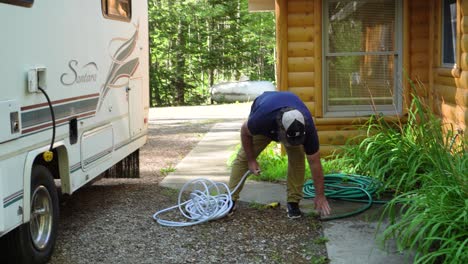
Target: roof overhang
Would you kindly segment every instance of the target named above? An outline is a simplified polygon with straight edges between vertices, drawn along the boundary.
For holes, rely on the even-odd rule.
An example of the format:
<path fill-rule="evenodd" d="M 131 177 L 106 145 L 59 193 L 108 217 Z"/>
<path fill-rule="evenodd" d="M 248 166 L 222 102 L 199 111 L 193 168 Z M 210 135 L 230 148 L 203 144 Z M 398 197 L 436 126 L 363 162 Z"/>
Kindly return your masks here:
<path fill-rule="evenodd" d="M 249 0 L 248 3 L 249 11 L 252 12 L 263 12 L 274 11 L 275 9 L 275 0 Z"/>

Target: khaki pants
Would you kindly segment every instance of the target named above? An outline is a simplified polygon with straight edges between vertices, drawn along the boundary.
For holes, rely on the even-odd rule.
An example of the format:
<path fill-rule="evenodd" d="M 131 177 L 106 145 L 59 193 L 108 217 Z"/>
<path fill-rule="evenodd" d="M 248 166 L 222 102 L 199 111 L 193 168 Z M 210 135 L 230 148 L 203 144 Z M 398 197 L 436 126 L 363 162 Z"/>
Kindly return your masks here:
<path fill-rule="evenodd" d="M 292 146 L 285 148 L 288 156 L 288 166 L 287 189 L 287 202 L 299 202 L 303 197 L 303 191 L 302 191 L 305 175 L 305 160 L 303 146 L 299 145 L 300 146 Z M 248 169 L 248 166 L 245 152 L 243 148 L 241 147 L 233 164 L 229 183 L 229 187 L 232 191 L 237 185 Z M 257 157 L 271 141 L 271 139 L 262 135 L 253 135 L 253 144 L 254 156 Z M 239 200 L 239 194 L 243 187 L 244 183 L 238 189 L 232 196 L 233 201 Z"/>

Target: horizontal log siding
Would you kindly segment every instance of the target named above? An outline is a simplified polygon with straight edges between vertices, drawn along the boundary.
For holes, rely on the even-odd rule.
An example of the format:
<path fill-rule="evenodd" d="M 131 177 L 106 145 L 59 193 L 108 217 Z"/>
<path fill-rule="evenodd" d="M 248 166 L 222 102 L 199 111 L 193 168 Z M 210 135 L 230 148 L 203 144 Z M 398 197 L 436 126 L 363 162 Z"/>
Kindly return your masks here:
<path fill-rule="evenodd" d="M 328 131 L 327 133 L 323 133 L 319 134 L 319 140 L 322 146 L 323 145 L 345 145 L 350 139 L 353 143 L 357 143 L 364 138 L 366 134 L 364 131 L 360 130 L 338 130 L 336 131 Z"/>
<path fill-rule="evenodd" d="M 316 121 L 321 119 L 322 92 L 321 81 L 321 52 L 322 47 L 321 42 L 321 0 L 288 0 L 288 31 L 287 35 L 288 41 L 288 90 L 298 95 L 308 108 L 314 118 L 318 118 Z M 326 156 L 332 152 L 338 145 L 342 145 L 347 139 L 347 135 L 356 133 L 347 131 L 341 134 L 339 125 L 317 125 L 316 123 L 321 143 L 321 153 Z"/>
<path fill-rule="evenodd" d="M 315 70 L 315 62 L 314 57 L 289 57 L 288 60 L 288 68 L 290 72 L 314 72 Z"/>
<path fill-rule="evenodd" d="M 457 127 L 466 130 L 468 118 L 468 0 L 461 0 L 462 15 L 460 44 L 461 48 L 459 63 L 462 71 L 459 78 L 455 78 L 450 69 L 440 67 L 440 17 L 440 3 L 434 4 L 435 8 L 431 11 L 431 4 L 425 0 L 413 0 L 405 4 L 405 12 L 408 19 L 406 25 L 407 33 L 405 59 L 405 74 L 401 74 L 404 79 L 407 73 L 412 80 L 422 84 L 417 94 L 434 102 L 434 112 Z M 321 153 L 324 157 L 332 153 L 349 139 L 354 138 L 362 133 L 356 129 L 368 119 L 364 118 L 322 118 L 322 103 L 321 62 L 322 58 L 321 27 L 321 1 L 317 0 L 310 1 L 304 0 L 288 0 L 287 5 L 287 32 L 282 32 L 283 39 L 287 39 L 287 65 L 286 69 L 287 89 L 296 94 L 303 100 L 314 117 L 321 143 Z M 431 19 L 431 15 L 435 15 L 436 19 Z M 434 45 L 429 45 L 429 41 L 433 41 Z M 431 65 L 435 67 L 431 71 Z M 435 29 L 430 32 L 431 28 Z"/>
<path fill-rule="evenodd" d="M 430 21 L 430 6 L 427 2 L 427 0 L 414 0 L 409 3 L 410 14 L 409 25 L 409 34 L 410 40 L 409 47 L 410 77 L 413 81 L 422 84 L 417 87 L 417 94 L 427 99 L 429 93 L 430 83 L 429 85 L 430 62 L 429 49 Z M 404 79 L 406 75 L 402 75 Z"/>
<path fill-rule="evenodd" d="M 314 1 L 316 0 L 288 0 L 288 13 L 291 14 L 311 13 L 313 13 L 314 8 L 313 10 Z"/>
<path fill-rule="evenodd" d="M 460 48 L 460 52 L 457 58 L 457 62 L 460 69 L 459 76 L 453 69 L 447 68 L 441 68 L 440 56 L 441 52 L 440 49 L 441 37 L 437 35 L 434 39 L 436 50 L 435 54 L 437 63 L 434 73 L 434 78 L 433 93 L 434 113 L 440 116 L 443 121 L 446 125 L 445 128 L 454 130 L 461 129 L 465 131 L 465 138 L 468 139 L 467 135 L 468 113 L 468 0 L 461 0 L 459 5 L 461 13 L 460 30 L 459 34 L 460 36 L 459 42 Z M 436 17 L 439 16 L 435 21 L 439 24 L 441 23 L 440 10 L 440 3 L 435 10 Z M 437 30 L 441 25 L 437 25 Z"/>
<path fill-rule="evenodd" d="M 288 28 L 287 32 L 288 46 L 288 90 L 298 95 L 307 106 L 312 115 L 315 115 L 315 105 L 316 101 L 315 92 L 315 59 L 314 61 L 315 47 L 314 42 L 316 38 L 315 33 L 316 31 L 314 23 L 314 6 L 313 1 L 301 0 L 287 0 L 288 12 Z"/>
<path fill-rule="evenodd" d="M 313 34 L 314 30 L 314 26 L 294 27 L 289 26 L 288 29 L 288 40 L 291 42 L 312 42 L 314 38 Z"/>
<path fill-rule="evenodd" d="M 435 97 L 442 99 L 445 102 L 450 104 L 457 105 L 463 107 L 468 107 L 468 89 L 461 89 L 454 86 L 448 86 L 436 84 L 434 86 Z"/>
<path fill-rule="evenodd" d="M 468 121 L 468 108 L 453 104 L 437 99 L 436 98 L 435 102 L 438 107 L 434 109 L 436 114 L 441 115 L 444 123 L 451 124 L 453 130 L 461 129 L 466 131 L 466 124 Z"/>

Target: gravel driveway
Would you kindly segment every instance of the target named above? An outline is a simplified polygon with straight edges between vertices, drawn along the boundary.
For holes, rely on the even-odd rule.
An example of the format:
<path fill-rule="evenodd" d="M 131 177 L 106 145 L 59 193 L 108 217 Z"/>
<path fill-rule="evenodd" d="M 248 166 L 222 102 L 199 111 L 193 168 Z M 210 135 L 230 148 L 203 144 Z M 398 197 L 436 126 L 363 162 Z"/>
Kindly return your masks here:
<path fill-rule="evenodd" d="M 216 114 L 189 120 L 183 112 L 181 116 L 173 116 L 179 111 L 175 108 L 158 111 L 152 108 L 151 113 L 171 113 L 150 122 L 149 140 L 140 153 L 141 179 L 103 179 L 74 193 L 71 197 L 62 196 L 60 206 L 61 214 L 58 240 L 50 263 L 60 264 L 65 263 L 328 263 L 321 225 L 314 217 L 305 217 L 299 220 L 287 220 L 284 208 L 274 209 L 264 209 L 254 204 L 240 204 L 240 209 L 231 217 L 191 227 L 179 228 L 162 227 L 153 221 L 152 214 L 157 211 L 175 205 L 177 198 L 177 191 L 161 187 L 158 184 L 197 143 L 215 122 L 227 118 Z M 225 111 L 225 106 L 210 106 L 205 109 L 210 113 L 217 113 Z M 242 117 L 249 108 L 245 106 L 227 119 Z"/>

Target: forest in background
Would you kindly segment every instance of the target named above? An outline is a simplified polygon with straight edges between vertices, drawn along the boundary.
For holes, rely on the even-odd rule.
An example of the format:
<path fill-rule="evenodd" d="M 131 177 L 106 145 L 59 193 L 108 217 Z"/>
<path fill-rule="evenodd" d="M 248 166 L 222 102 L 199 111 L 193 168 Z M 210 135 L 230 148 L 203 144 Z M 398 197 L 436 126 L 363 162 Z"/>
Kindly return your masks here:
<path fill-rule="evenodd" d="M 209 88 L 215 84 L 227 81 L 238 81 L 242 75 L 252 80 L 261 80 L 274 81 L 275 75 L 274 59 L 275 53 L 275 18 L 273 12 L 257 13 L 248 13 L 248 0 L 148 0 L 149 14 L 150 75 L 150 106 L 199 105 L 209 102 Z"/>

